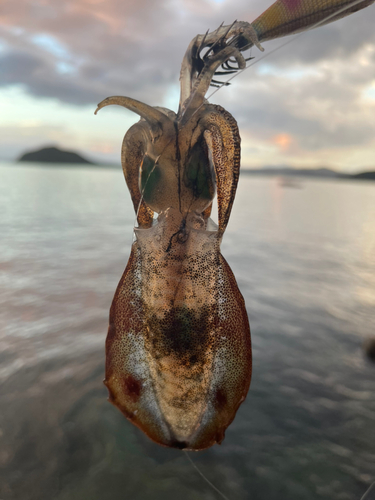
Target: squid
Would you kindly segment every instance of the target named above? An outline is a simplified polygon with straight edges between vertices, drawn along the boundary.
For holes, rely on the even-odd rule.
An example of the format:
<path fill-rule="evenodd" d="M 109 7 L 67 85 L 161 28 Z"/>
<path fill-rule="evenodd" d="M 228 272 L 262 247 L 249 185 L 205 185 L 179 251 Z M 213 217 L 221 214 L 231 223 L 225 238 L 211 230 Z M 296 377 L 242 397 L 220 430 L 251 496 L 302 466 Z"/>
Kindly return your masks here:
<path fill-rule="evenodd" d="M 244 301 L 231 269 L 219 249 L 228 223 L 238 184 L 240 164 L 240 137 L 236 121 L 224 108 L 206 101 L 205 96 L 210 85 L 223 86 L 217 78 L 240 71 L 247 66 L 242 52 L 254 45 L 262 50 L 261 42 L 310 29 L 338 19 L 370 5 L 375 0 L 278 0 L 252 23 L 238 22 L 195 37 L 189 45 L 182 62 L 180 77 L 180 100 L 178 113 L 161 107 L 153 107 L 131 98 L 116 96 L 102 100 L 95 113 L 107 105 L 120 105 L 140 116 L 140 121 L 129 129 L 123 140 L 121 159 L 125 179 L 130 192 L 137 219 L 137 226 L 129 260 L 118 286 L 111 306 L 106 347 L 106 373 L 104 382 L 108 389 L 110 401 L 134 424 L 156 443 L 169 447 L 187 450 L 201 450 L 223 441 L 226 430 L 246 396 L 250 386 L 252 362 L 249 322 Z M 217 195 L 218 225 L 210 217 L 214 197 Z"/>

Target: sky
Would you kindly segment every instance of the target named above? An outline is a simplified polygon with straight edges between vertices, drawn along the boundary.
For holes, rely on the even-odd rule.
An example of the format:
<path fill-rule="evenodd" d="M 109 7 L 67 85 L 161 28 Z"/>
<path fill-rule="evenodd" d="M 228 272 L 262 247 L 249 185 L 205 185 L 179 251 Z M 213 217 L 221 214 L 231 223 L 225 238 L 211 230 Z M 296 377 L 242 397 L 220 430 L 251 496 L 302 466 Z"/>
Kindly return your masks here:
<path fill-rule="evenodd" d="M 164 106 L 177 111 L 179 96 L 179 74 L 182 58 L 190 41 L 197 35 L 237 20 L 252 22 L 273 2 L 263 0 L 0 0 L 0 161 L 14 160 L 26 151 L 51 146 L 77 151 L 89 159 L 103 163 L 120 163 L 121 142 L 128 128 L 139 118 L 123 108 L 109 107 L 94 116 L 95 105 L 109 95 L 125 95 L 155 106 Z M 237 119 L 242 139 L 242 168 L 260 168 L 270 166 L 289 166 L 299 168 L 326 167 L 345 172 L 355 172 L 375 169 L 375 4 L 339 21 L 308 32 L 282 47 L 291 37 L 264 43 L 265 53 L 253 47 L 250 54 L 260 61 L 232 80 L 232 86 L 220 89 L 209 101 L 223 106 Z"/>

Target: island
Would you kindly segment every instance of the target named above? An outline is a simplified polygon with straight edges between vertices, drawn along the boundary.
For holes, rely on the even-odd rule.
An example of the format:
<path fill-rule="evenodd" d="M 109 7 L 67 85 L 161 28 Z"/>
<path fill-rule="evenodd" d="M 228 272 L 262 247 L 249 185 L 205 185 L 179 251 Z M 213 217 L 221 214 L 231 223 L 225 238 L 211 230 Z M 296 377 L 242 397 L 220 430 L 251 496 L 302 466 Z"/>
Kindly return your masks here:
<path fill-rule="evenodd" d="M 78 154 L 73 152 L 61 150 L 56 147 L 47 147 L 39 150 L 26 153 L 21 156 L 18 160 L 19 162 L 58 163 L 93 164 L 94 163 L 84 158 Z"/>
<path fill-rule="evenodd" d="M 353 175 L 353 178 L 357 179 L 370 180 L 375 180 L 375 171 L 367 171 L 369 172 L 364 172 L 357 174 Z"/>
<path fill-rule="evenodd" d="M 286 166 L 280 167 L 269 167 L 267 166 L 259 169 L 249 169 L 243 168 L 241 171 L 241 175 L 245 174 L 250 175 L 275 176 L 281 176 L 286 178 L 291 177 L 310 177 L 315 178 L 361 180 L 375 180 L 375 171 L 368 171 L 355 174 L 344 173 L 329 169 L 324 167 L 320 168 L 312 169 L 307 168 L 303 169 L 294 168 Z"/>
<path fill-rule="evenodd" d="M 282 176 L 282 178 L 295 177 L 307 177 L 333 179 L 341 179 L 366 180 L 375 181 L 375 171 L 362 172 L 355 174 L 349 174 L 340 172 L 323 167 L 313 169 L 295 168 L 287 166 L 264 166 L 263 168 L 253 169 L 244 167 L 240 170 L 242 175 Z M 46 147 L 39 150 L 25 153 L 16 161 L 21 162 L 53 163 L 76 164 L 83 164 L 95 166 L 101 166 L 100 164 L 87 160 L 77 153 L 60 149 L 56 147 Z M 117 168 L 119 164 L 105 164 L 110 168 Z"/>

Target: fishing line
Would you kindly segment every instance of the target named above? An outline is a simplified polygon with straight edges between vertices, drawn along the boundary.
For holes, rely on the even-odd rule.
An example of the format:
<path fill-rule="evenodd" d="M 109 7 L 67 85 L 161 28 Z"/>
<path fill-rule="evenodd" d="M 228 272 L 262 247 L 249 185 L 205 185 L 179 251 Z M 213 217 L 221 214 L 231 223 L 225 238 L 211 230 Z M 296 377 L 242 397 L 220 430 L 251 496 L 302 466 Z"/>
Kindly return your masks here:
<path fill-rule="evenodd" d="M 365 0 L 355 0 L 345 6 L 324 18 L 305 30 L 278 46 L 258 58 L 252 63 L 247 66 L 243 69 L 238 71 L 219 86 L 206 98 L 208 100 L 215 94 L 235 78 L 251 67 L 277 52 L 286 46 L 296 41 L 308 31 L 320 26 L 330 19 L 364 1 Z M 155 164 L 148 176 L 141 194 L 141 198 L 139 203 L 135 222 L 137 222 L 138 214 L 143 198 L 144 191 L 151 175 L 156 166 L 156 161 Z M 201 108 L 205 104 L 204 100 L 201 105 L 194 111 L 188 121 L 190 121 L 193 117 Z M 242 49 L 243 52 L 248 48 L 252 49 L 253 45 L 249 44 Z M 197 91 L 196 89 L 190 97 L 191 98 Z M 162 154 L 161 152 L 158 158 L 159 159 Z M 166 145 L 168 146 L 172 140 Z"/>
<path fill-rule="evenodd" d="M 375 482 L 373 482 L 365 493 L 361 498 L 360 500 L 365 500 L 370 497 L 368 497 L 368 496 L 371 491 L 375 491 Z"/>
<path fill-rule="evenodd" d="M 249 68 L 281 49 L 300 38 L 302 36 L 307 32 L 319 26 L 324 23 L 328 20 L 334 17 L 356 5 L 364 1 L 362 0 L 355 0 L 344 7 L 327 16 L 307 29 L 298 34 L 294 37 L 288 40 L 284 43 L 273 49 L 260 57 L 255 61 L 236 73 L 227 80 L 207 97 L 207 101 L 209 99 L 224 86 L 227 86 L 229 82 Z M 243 51 L 254 46 L 249 44 L 244 47 Z"/>
<path fill-rule="evenodd" d="M 141 193 L 141 197 L 138 205 L 134 223 L 134 228 L 136 228 L 136 224 L 138 224 L 138 218 L 139 212 L 142 202 L 144 199 L 144 192 L 146 188 L 148 182 L 151 175 L 154 171 L 157 165 L 159 159 L 163 152 L 156 158 L 156 159 L 153 167 L 149 173 L 146 180 L 143 188 Z M 136 239 L 136 236 L 134 230 L 133 233 L 133 243 Z M 170 144 L 168 142 L 167 146 Z"/>
<path fill-rule="evenodd" d="M 200 470 L 194 463 L 189 455 L 189 453 L 185 451 L 184 452 L 184 453 L 187 459 L 193 467 L 198 473 L 207 483 L 211 487 L 225 500 L 229 500 L 229 498 L 220 491 L 209 479 L 205 477 L 205 476 Z"/>
<path fill-rule="evenodd" d="M 255 61 L 236 73 L 225 81 L 222 85 L 214 90 L 207 98 L 207 101 L 223 87 L 246 70 L 295 41 L 302 36 L 308 31 L 317 27 L 324 23 L 328 20 L 362 2 L 364 0 L 355 0 L 346 6 L 332 14 L 331 14 L 307 29 L 298 34 L 284 43 L 273 49 L 260 57 Z M 201 471 L 192 460 L 187 451 L 184 451 L 186 458 L 190 463 L 191 465 L 207 484 L 219 495 L 225 500 L 229 500 L 229 498 L 218 489 Z M 138 221 L 138 216 L 141 204 L 144 198 L 144 192 L 150 177 L 154 170 L 160 157 L 164 153 L 161 153 L 156 160 L 153 167 L 148 175 L 141 193 L 141 196 L 135 219 L 136 224 Z M 373 482 L 360 500 L 367 500 L 371 492 L 375 490 L 375 482 Z M 193 114 L 189 121 L 204 104 L 203 102 Z M 252 49 L 249 43 L 249 47 L 245 46 L 244 51 L 248 48 Z M 171 139 L 166 147 L 173 141 Z M 133 231 L 133 236 L 135 240 L 135 234 Z"/>

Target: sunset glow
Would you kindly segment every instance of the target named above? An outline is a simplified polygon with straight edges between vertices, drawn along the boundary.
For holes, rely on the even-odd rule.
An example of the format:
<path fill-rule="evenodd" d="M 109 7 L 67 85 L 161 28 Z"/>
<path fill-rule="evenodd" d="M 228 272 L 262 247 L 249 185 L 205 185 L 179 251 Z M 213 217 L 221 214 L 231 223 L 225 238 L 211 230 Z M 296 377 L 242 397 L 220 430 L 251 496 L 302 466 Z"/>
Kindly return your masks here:
<path fill-rule="evenodd" d="M 74 150 L 93 160 L 106 163 L 119 163 L 121 143 L 124 133 L 138 118 L 125 110 L 108 109 L 96 118 L 93 113 L 98 102 L 110 95 L 126 95 L 148 103 L 177 109 L 180 64 L 188 44 L 195 35 L 217 27 L 223 22 L 228 25 L 235 19 L 253 21 L 265 8 L 264 1 L 224 0 L 183 0 L 152 3 L 114 0 L 67 0 L 56 2 L 21 0 L 17 3 L 7 0 L 2 2 L 0 56 L 2 68 L 0 76 L 0 160 L 13 160 L 25 151 L 51 145 Z M 307 168 L 322 165 L 344 171 L 374 169 L 375 137 L 375 104 L 374 81 L 375 49 L 375 10 L 372 6 L 347 18 L 304 34 L 296 41 L 268 56 L 268 52 L 285 43 L 281 41 L 264 43 L 266 58 L 231 81 L 231 87 L 220 89 L 210 100 L 225 107 L 238 121 L 243 141 L 242 166 L 246 168 L 285 164 Z M 250 53 L 256 60 L 262 54 L 254 47 Z"/>

